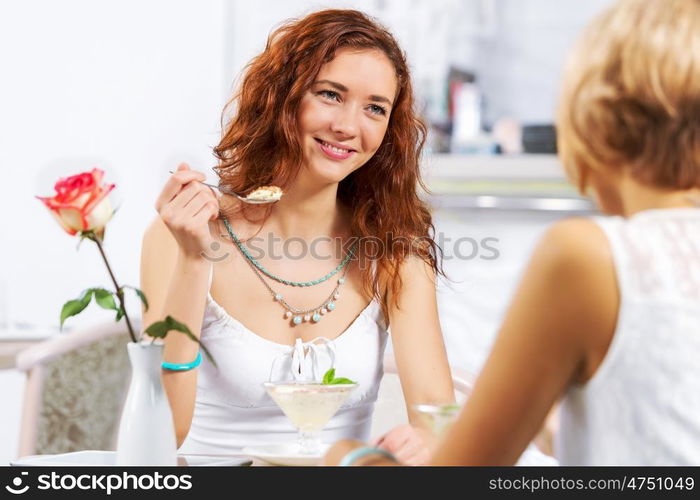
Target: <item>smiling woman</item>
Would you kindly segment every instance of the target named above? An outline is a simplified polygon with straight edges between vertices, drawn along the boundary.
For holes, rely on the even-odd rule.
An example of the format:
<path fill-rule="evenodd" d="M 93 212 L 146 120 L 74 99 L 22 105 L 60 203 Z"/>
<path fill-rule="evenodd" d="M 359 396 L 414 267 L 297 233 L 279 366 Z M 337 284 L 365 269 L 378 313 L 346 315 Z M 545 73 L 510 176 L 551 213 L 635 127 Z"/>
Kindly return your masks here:
<path fill-rule="evenodd" d="M 303 175 L 313 175 L 330 182 L 339 182 L 366 163 L 376 152 L 381 145 L 387 129 L 392 101 L 382 95 L 395 96 L 397 84 L 395 73 L 390 61 L 380 50 L 359 50 L 347 48 L 339 50 L 334 59 L 322 67 L 316 81 L 302 99 L 299 115 L 299 129 L 307 170 Z"/>
<path fill-rule="evenodd" d="M 327 10 L 284 25 L 270 36 L 266 49 L 248 65 L 239 90 L 226 108 L 233 112 L 215 149 L 221 186 L 243 194 L 261 186 L 279 186 L 286 194 L 274 205 L 252 206 L 225 195 L 218 197 L 202 184 L 205 175 L 181 165 L 162 190 L 156 205 L 159 215 L 143 239 L 142 288 L 153 298 L 146 316 L 176 310 L 212 353 L 220 369 L 205 360 L 196 368 L 167 373 L 164 377 L 182 450 L 191 453 L 229 453 L 248 446 L 294 441 L 295 429 L 263 389 L 266 381 L 320 382 L 324 373 L 333 368 L 359 384 L 327 426 L 324 438 L 328 443 L 344 437 L 367 438 L 382 371 L 389 324 L 407 406 L 450 403 L 455 398 L 437 314 L 435 279 L 440 268 L 430 212 L 420 198 L 419 160 L 426 129 L 414 113 L 411 82 L 404 55 L 391 34 L 366 15 L 353 10 Z M 400 428 L 382 442 L 405 461 L 418 463 L 427 459 L 430 433 L 414 426 Z M 198 355 L 196 343 L 166 339 L 165 361 L 185 366 Z M 281 256 L 275 245 L 283 241 Z"/>
<path fill-rule="evenodd" d="M 437 248 L 432 239 L 432 219 L 416 188 L 424 188 L 420 175 L 419 162 L 426 134 L 425 125 L 415 112 L 412 82 L 405 56 L 391 33 L 363 13 L 351 10 L 325 10 L 282 26 L 270 35 L 265 51 L 251 61 L 238 92 L 229 103 L 228 109 L 235 111 L 219 144 L 214 150 L 220 161 L 217 171 L 221 184 L 236 192 L 245 192 L 261 184 L 279 185 L 288 193 L 290 184 L 305 167 L 323 168 L 321 164 L 306 160 L 317 156 L 344 161 L 324 170 L 327 182 L 336 182 L 338 200 L 348 207 L 352 235 L 362 238 L 379 238 L 385 254 L 391 253 L 392 258 L 376 259 L 376 264 L 390 276 L 389 285 L 397 301 L 401 285 L 398 270 L 407 252 L 394 241 L 421 239 L 422 244 L 411 249 L 438 273 Z M 365 264 L 362 268 L 364 292 L 377 297 L 373 286 L 374 278 Z M 222 210 L 228 214 L 237 209 L 224 200 Z M 242 207 L 249 215 L 252 207 Z M 328 106 L 313 106 L 314 101 Z"/>

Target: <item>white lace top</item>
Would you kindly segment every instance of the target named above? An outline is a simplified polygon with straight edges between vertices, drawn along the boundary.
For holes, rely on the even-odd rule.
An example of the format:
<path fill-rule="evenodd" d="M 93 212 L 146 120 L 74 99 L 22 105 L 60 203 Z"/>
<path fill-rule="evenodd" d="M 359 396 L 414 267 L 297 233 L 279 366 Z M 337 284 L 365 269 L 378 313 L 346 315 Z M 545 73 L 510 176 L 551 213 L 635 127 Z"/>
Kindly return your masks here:
<path fill-rule="evenodd" d="M 358 387 L 324 429 L 321 440 L 330 443 L 342 438 L 368 440 L 373 409 L 383 372 L 383 356 L 387 338 L 387 332 L 380 305 L 373 300 L 340 336 L 331 342 L 319 338 L 307 343 L 297 339 L 296 345 L 292 346 L 272 342 L 251 331 L 230 315 L 208 295 L 201 334 L 201 340 L 217 362 L 218 370 L 204 357 L 199 368 L 194 414 L 188 436 L 180 448 L 181 453 L 213 454 L 239 452 L 243 446 L 296 442 L 296 430 L 265 391 L 262 384 L 270 380 L 319 380 L 333 364 L 338 374 L 359 382 Z"/>
<path fill-rule="evenodd" d="M 561 410 L 561 429 L 555 443 L 557 456 L 563 465 L 665 465 L 700 464 L 700 209 L 646 210 L 626 220 L 620 217 L 594 218 L 606 234 L 612 249 L 621 301 L 615 335 L 604 360 L 588 384 L 571 388 L 565 396 Z"/>

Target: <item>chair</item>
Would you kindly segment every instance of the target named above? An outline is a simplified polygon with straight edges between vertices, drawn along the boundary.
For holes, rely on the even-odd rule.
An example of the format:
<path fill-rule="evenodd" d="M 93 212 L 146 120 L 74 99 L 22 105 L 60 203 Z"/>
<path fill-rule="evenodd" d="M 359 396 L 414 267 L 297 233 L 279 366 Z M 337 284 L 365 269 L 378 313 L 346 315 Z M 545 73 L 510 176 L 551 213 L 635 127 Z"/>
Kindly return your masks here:
<path fill-rule="evenodd" d="M 384 355 L 384 376 L 380 385 L 379 391 L 371 426 L 370 439 L 374 440 L 398 425 L 408 422 L 408 416 L 398 374 L 398 369 L 393 354 L 388 352 Z M 451 367 L 456 402 L 462 404 L 471 391 L 475 378 L 465 371 L 455 367 Z"/>
<path fill-rule="evenodd" d="M 89 449 L 114 450 L 121 411 L 130 380 L 130 367 L 126 346 L 129 338 L 125 323 L 111 322 L 97 323 L 91 327 L 70 332 L 37 344 L 21 352 L 16 358 L 16 368 L 26 373 L 26 380 L 19 441 L 18 456 L 62 453 Z M 135 329 L 139 332 L 140 325 L 132 320 Z"/>

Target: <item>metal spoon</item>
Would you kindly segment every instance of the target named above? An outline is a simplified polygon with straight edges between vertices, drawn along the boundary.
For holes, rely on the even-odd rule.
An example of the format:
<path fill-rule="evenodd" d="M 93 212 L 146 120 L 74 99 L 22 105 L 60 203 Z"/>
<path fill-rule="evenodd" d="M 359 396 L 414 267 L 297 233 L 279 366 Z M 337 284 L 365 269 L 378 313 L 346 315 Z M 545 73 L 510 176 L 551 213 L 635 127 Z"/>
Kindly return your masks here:
<path fill-rule="evenodd" d="M 246 203 L 251 204 L 263 204 L 274 203 L 278 201 L 278 199 L 274 200 L 266 200 L 250 199 L 244 196 L 238 194 L 227 188 L 211 184 L 204 182 L 200 182 L 203 184 L 211 188 L 217 189 L 222 193 L 231 195 Z M 174 174 L 174 171 L 169 171 L 169 173 Z"/>

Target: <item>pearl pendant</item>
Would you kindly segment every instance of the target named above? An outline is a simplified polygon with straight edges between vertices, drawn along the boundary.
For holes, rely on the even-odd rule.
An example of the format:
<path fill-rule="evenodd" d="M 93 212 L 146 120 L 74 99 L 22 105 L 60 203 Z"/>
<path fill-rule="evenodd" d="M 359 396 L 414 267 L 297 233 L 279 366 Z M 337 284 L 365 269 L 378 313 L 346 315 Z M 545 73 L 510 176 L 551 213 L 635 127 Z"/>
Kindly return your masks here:
<path fill-rule="evenodd" d="M 324 315 L 333 311 L 336 309 L 336 302 L 340 297 L 340 293 L 337 286 L 336 289 L 331 298 L 327 299 L 328 301 L 312 313 L 308 314 L 298 314 L 288 308 L 288 304 L 284 300 L 282 294 L 276 293 L 273 295 L 274 300 L 278 302 L 286 309 L 284 313 L 284 318 L 291 321 L 292 325 L 299 325 L 305 322 L 309 323 L 310 322 L 316 323 L 320 322 Z M 345 282 L 345 278 L 338 278 L 338 285 L 343 285 Z"/>

